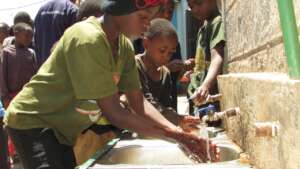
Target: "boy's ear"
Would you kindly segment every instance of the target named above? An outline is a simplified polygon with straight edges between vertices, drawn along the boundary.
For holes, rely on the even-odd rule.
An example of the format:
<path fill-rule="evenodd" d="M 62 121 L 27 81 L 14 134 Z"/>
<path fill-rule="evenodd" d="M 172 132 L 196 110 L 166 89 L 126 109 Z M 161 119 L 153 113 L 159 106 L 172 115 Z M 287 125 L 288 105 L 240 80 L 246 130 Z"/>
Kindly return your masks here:
<path fill-rule="evenodd" d="M 144 49 L 147 49 L 149 44 L 149 39 L 147 37 L 143 37 L 143 45 Z"/>

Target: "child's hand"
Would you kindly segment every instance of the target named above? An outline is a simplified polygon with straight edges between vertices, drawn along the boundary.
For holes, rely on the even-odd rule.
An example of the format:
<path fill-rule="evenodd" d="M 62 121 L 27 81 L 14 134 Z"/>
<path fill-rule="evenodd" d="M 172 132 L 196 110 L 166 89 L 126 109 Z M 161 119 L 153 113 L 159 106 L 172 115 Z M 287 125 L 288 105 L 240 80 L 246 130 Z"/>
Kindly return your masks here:
<path fill-rule="evenodd" d="M 192 58 L 187 60 L 184 62 L 185 67 L 185 71 L 189 71 L 193 69 L 195 65 L 195 59 Z"/>
<path fill-rule="evenodd" d="M 184 116 L 180 119 L 179 126 L 186 132 L 190 132 L 194 130 L 198 130 L 197 124 L 198 126 L 200 122 L 201 121 L 199 117 L 188 116 Z"/>
<path fill-rule="evenodd" d="M 197 89 L 196 93 L 197 91 L 197 102 L 201 103 L 205 101 L 206 101 L 207 98 L 209 94 L 209 89 L 206 85 L 202 85 Z"/>
<path fill-rule="evenodd" d="M 210 161 L 214 162 L 219 161 L 220 157 L 219 150 L 216 145 L 211 142 L 192 134 L 183 132 L 170 131 L 166 133 L 166 137 L 167 136 L 176 140 L 180 145 L 184 152 L 194 160 L 198 161 L 199 162 L 206 162 L 210 160 Z M 209 145 L 209 154 L 208 156 L 207 146 L 207 142 Z"/>

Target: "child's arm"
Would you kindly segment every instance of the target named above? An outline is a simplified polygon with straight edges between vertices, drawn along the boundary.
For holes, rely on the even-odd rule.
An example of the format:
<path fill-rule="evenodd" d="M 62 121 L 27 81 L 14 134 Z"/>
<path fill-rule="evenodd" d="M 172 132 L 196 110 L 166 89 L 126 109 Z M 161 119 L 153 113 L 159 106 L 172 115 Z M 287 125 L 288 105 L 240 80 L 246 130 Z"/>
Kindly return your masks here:
<path fill-rule="evenodd" d="M 130 107 L 138 114 L 144 117 L 148 121 L 152 121 L 153 125 L 167 128 L 174 129 L 177 127 L 170 122 L 149 102 L 143 96 L 141 91 L 139 90 L 133 90 L 125 93 L 126 96 L 128 100 Z"/>
<path fill-rule="evenodd" d="M 35 51 L 30 49 L 31 52 L 33 57 L 33 64 L 32 62 L 34 70 L 36 73 L 38 71 L 37 60 L 37 59 Z"/>
<path fill-rule="evenodd" d="M 198 100 L 200 101 L 204 99 L 208 96 L 209 92 L 209 91 L 214 84 L 215 84 L 217 79 L 217 75 L 221 73 L 223 61 L 224 51 L 225 42 L 220 42 L 222 43 L 217 44 L 216 47 L 211 50 L 211 63 L 206 77 L 204 81 L 200 87 L 197 90 L 199 94 L 198 95 Z"/>
<path fill-rule="evenodd" d="M 151 104 L 146 101 L 143 103 L 143 99 L 141 92 L 135 91 L 129 93 L 129 100 L 137 101 L 133 104 L 130 105 L 137 108 L 134 109 L 138 109 L 137 113 L 131 112 L 121 107 L 119 103 L 119 95 L 115 94 L 98 100 L 98 104 L 103 112 L 103 114 L 111 123 L 120 128 L 125 128 L 139 133 L 143 135 L 162 138 L 174 140 L 180 144 L 186 149 L 195 155 L 199 158 L 205 161 L 207 160 L 207 149 L 206 151 L 207 144 L 207 140 L 201 138 L 195 135 L 184 132 L 165 120 L 153 107 L 151 109 Z M 213 158 L 217 158 L 217 150 L 215 145 L 210 142 L 209 144 L 210 148 L 210 152 Z M 145 109 L 141 105 L 145 105 L 146 110 L 152 113 L 147 115 L 141 115 L 148 112 L 140 111 L 139 108 Z M 135 96 L 135 99 L 131 98 L 131 96 Z"/>
<path fill-rule="evenodd" d="M 118 127 L 128 129 L 139 133 L 145 135 L 156 137 L 160 137 L 160 138 L 164 137 L 166 130 L 177 130 L 177 127 L 173 125 L 162 117 L 160 114 L 157 116 L 156 112 L 149 110 L 153 114 L 148 114 L 148 116 L 142 115 L 144 108 L 143 99 L 142 95 L 135 91 L 134 90 L 134 94 L 129 94 L 129 100 L 133 100 L 130 96 L 136 96 L 135 103 L 130 102 L 132 109 L 134 109 L 136 113 L 131 112 L 121 107 L 119 103 L 119 97 L 117 94 L 103 98 L 104 99 L 99 99 L 98 103 L 100 107 L 103 111 L 103 115 L 113 124 Z"/>

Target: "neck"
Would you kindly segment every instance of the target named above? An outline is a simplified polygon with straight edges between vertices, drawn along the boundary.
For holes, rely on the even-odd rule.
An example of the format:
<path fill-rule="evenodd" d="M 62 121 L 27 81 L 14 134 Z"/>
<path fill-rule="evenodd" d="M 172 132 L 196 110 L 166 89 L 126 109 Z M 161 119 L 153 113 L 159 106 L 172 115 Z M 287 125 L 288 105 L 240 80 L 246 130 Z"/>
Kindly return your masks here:
<path fill-rule="evenodd" d="M 143 59 L 144 64 L 146 67 L 148 71 L 153 72 L 157 72 L 159 67 L 158 67 L 149 59 L 150 55 L 149 57 L 146 50 L 145 52 L 142 56 L 142 61 Z"/>
<path fill-rule="evenodd" d="M 102 26 L 102 28 L 106 35 L 109 41 L 114 42 L 117 40 L 120 34 L 120 30 L 119 30 L 117 25 L 116 24 L 113 20 L 112 16 L 106 15 L 104 15 L 104 16 L 100 18 L 100 22 Z"/>
<path fill-rule="evenodd" d="M 212 14 L 205 20 L 210 21 L 212 21 L 216 16 L 220 15 L 220 14 L 217 8 L 212 12 Z"/>
<path fill-rule="evenodd" d="M 17 42 L 15 42 L 15 46 L 18 48 L 26 48 L 24 45 Z"/>

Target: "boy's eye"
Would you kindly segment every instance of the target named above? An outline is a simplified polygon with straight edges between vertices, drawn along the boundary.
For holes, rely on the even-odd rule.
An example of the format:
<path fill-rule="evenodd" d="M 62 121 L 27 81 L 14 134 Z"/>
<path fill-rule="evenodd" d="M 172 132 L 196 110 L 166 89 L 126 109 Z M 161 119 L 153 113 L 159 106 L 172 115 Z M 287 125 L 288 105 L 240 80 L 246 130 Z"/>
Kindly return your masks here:
<path fill-rule="evenodd" d="M 160 49 L 160 52 L 163 53 L 167 50 L 164 49 Z"/>
<path fill-rule="evenodd" d="M 149 17 L 145 15 L 140 14 L 139 16 L 138 14 L 139 19 L 142 20 L 147 20 Z"/>

